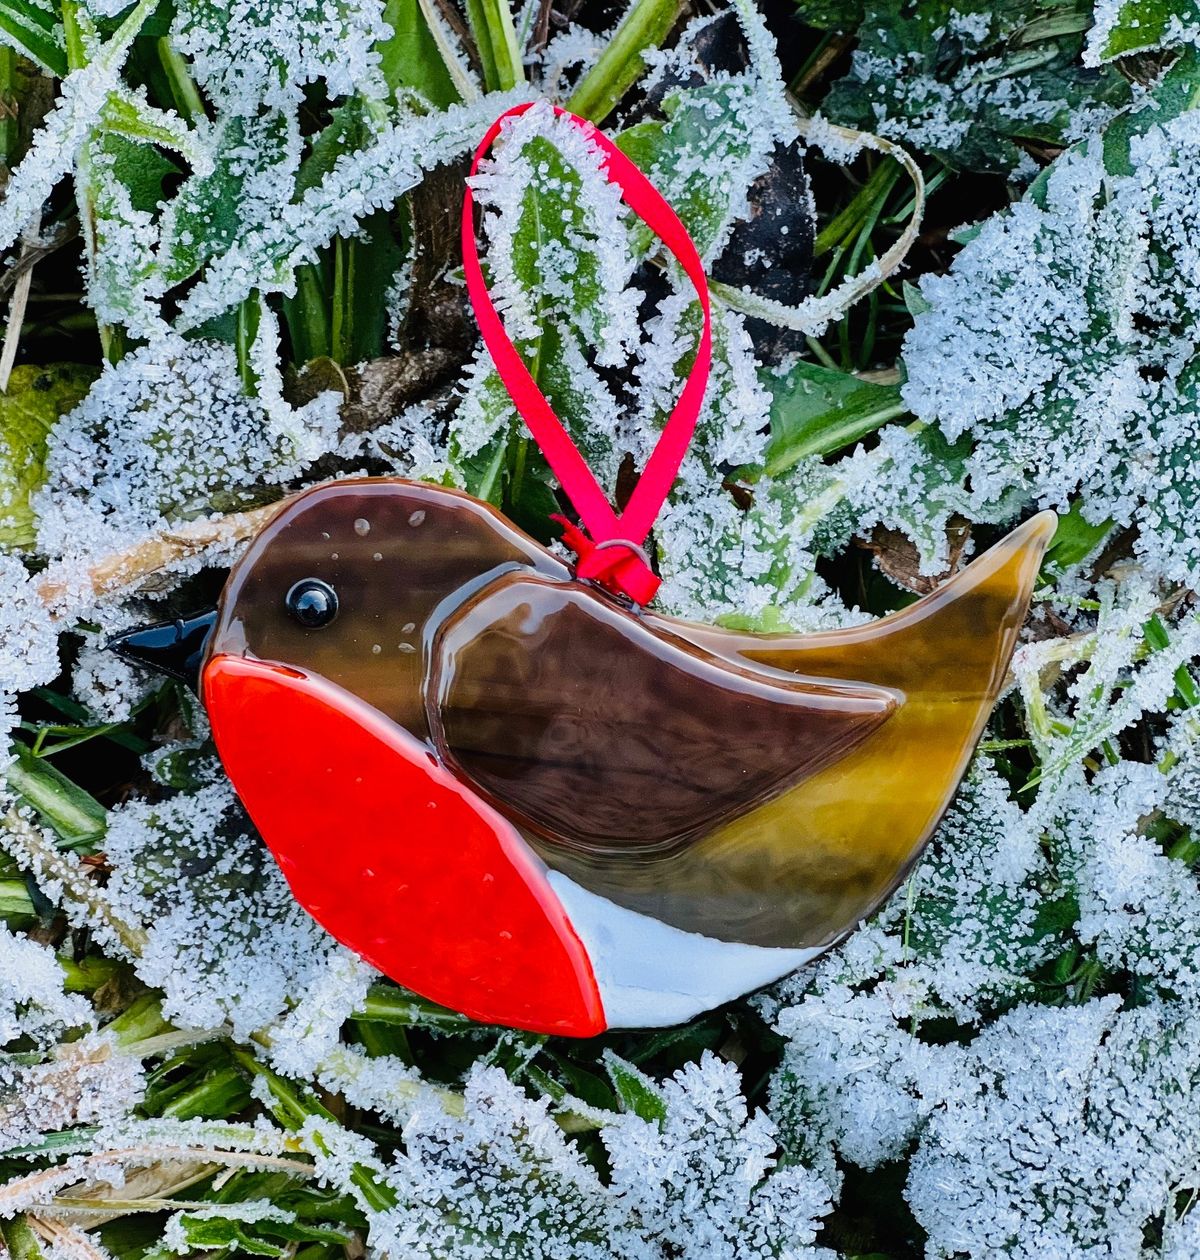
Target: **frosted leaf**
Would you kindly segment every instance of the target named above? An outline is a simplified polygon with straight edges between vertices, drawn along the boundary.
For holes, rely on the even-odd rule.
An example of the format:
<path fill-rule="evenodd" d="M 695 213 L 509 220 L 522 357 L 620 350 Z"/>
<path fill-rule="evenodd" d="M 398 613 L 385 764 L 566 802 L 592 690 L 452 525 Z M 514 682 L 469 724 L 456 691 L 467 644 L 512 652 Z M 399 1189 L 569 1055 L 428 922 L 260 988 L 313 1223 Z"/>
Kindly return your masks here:
<path fill-rule="evenodd" d="M 766 448 L 771 397 L 759 382 L 753 350 L 740 315 L 719 306 L 714 313 L 712 373 L 694 437 L 674 489 L 655 526 L 664 585 L 658 598 L 664 608 L 687 618 L 738 617 L 745 624 L 815 624 L 823 615 L 817 608 L 826 589 L 815 573 L 814 532 L 822 517 L 822 494 L 836 481 L 836 474 L 818 459 L 803 461 L 777 480 L 761 479 L 754 487 L 749 508 L 740 503 L 724 484 L 730 468 L 761 464 Z M 679 394 L 694 353 L 699 322 L 697 305 L 680 293 L 665 298 L 649 325 L 635 372 L 634 411 L 623 424 L 623 444 L 643 467 Z"/>
<path fill-rule="evenodd" d="M 618 187 L 603 174 L 604 153 L 576 126 L 558 117 L 543 102 L 508 124 L 497 143 L 495 153 L 472 182 L 482 215 L 491 298 L 536 381 L 568 429 L 602 485 L 613 489 L 621 454 L 617 441 L 617 400 L 592 365 L 621 365 L 640 339 L 635 317 L 642 294 L 628 286 L 634 263 L 628 244 L 627 218 Z M 520 494 L 520 486 L 512 485 L 504 457 L 508 441 L 522 429 L 511 401 L 485 350 L 468 369 L 461 405 L 451 424 L 451 451 L 456 480 L 477 495 L 500 503 L 502 479 L 509 494 Z"/>
<path fill-rule="evenodd" d="M 954 1089 L 932 1115 L 910 1167 L 907 1197 L 920 1225 L 928 1232 L 930 1257 L 1006 1257 L 1029 1260 L 1086 1255 L 1140 1256 L 1144 1228 L 1173 1206 L 1181 1169 L 1193 1169 L 1200 1150 L 1200 1116 L 1190 1101 L 1200 1080 L 1200 1047 L 1195 1011 L 1152 1005 L 1122 1012 L 1118 997 L 1106 997 L 1075 1008 L 1024 1007 L 1003 1017 L 972 1044 Z"/>
<path fill-rule="evenodd" d="M 1089 792 L 1065 796 L 1051 836 L 1060 867 L 1071 877 L 1079 905 L 1078 936 L 1095 947 L 1098 958 L 1112 971 L 1127 971 L 1140 977 L 1147 989 L 1179 995 L 1193 1003 L 1200 995 L 1200 888 L 1191 865 L 1168 856 L 1157 842 L 1141 832 L 1143 822 L 1166 804 L 1172 783 L 1157 765 L 1125 762 L 1105 768 L 1095 776 Z"/>
<path fill-rule="evenodd" d="M 640 123 L 621 134 L 621 148 L 644 170 L 687 227 L 704 261 L 719 257 L 735 220 L 749 216 L 748 189 L 767 170 L 777 142 L 791 143 L 796 134 L 794 119 L 777 111 L 772 95 L 755 75 L 717 75 L 709 84 L 671 91 L 661 104 L 666 121 Z M 651 234 L 645 228 L 640 235 L 643 249 L 651 246 Z"/>
<path fill-rule="evenodd" d="M 59 422 L 50 438 L 45 486 L 35 498 L 41 550 L 54 554 L 117 549 L 150 532 L 217 509 L 239 508 L 259 486 L 288 480 L 331 445 L 337 421 L 337 395 L 325 394 L 297 411 L 283 402 L 274 351 L 274 321 L 265 308 L 251 358 L 259 380 L 259 398 L 249 397 L 243 390 L 233 349 L 221 343 L 185 340 L 172 333 L 127 355 L 116 367 L 107 367 L 83 403 Z"/>
<path fill-rule="evenodd" d="M 349 950 L 337 945 L 312 923 L 307 934 L 315 944 L 319 936 L 324 939 L 319 949 L 309 946 L 310 959 L 303 985 L 289 989 L 293 1004 L 271 1033 L 270 1057 L 271 1065 L 286 1076 L 310 1077 L 328 1056 L 338 1050 L 341 1027 L 362 1005 L 375 972 L 369 965 Z"/>
<path fill-rule="evenodd" d="M 148 282 L 154 270 L 154 252 L 160 232 L 152 212 L 136 205 L 118 167 L 121 161 L 160 162 L 158 155 L 150 146 L 134 144 L 118 136 L 102 133 L 93 135 L 85 144 L 79 160 L 86 165 L 93 194 L 94 212 L 84 224 L 90 265 L 87 280 L 87 298 L 101 323 L 126 327 L 133 336 L 151 338 L 165 331 L 166 325 L 148 291 Z"/>
<path fill-rule="evenodd" d="M 467 152 L 500 112 L 528 97 L 525 91 L 492 94 L 475 102 L 424 115 L 403 115 L 399 121 L 383 128 L 369 145 L 341 156 L 321 182 L 297 200 L 277 206 L 277 213 L 262 224 L 251 225 L 209 268 L 184 301 L 174 327 L 181 331 L 198 327 L 246 298 L 253 291 L 294 293 L 294 268 L 315 260 L 317 249 L 338 235 L 353 236 L 361 219 L 376 209 L 392 206 L 397 199 L 419 183 L 424 173 Z"/>
<path fill-rule="evenodd" d="M 438 1092 L 423 1080 L 418 1070 L 392 1055 L 368 1056 L 356 1048 L 338 1045 L 325 1052 L 315 1071 L 316 1078 L 324 1089 L 343 1097 L 354 1106 L 376 1112 L 394 1124 L 403 1125 L 418 1107 L 428 1106 Z"/>
<path fill-rule="evenodd" d="M 1094 7 L 1093 24 L 1087 35 L 1082 61 L 1085 66 L 1096 67 L 1121 56 L 1150 50 L 1200 44 L 1200 10 L 1189 0 L 1170 6 L 1149 0 L 1098 0 Z"/>
<path fill-rule="evenodd" d="M 1021 647 L 1014 656 L 1013 669 L 1033 718 L 1029 725 L 1039 757 L 1041 779 L 1052 785 L 1059 776 L 1072 774 L 1084 757 L 1134 725 L 1145 715 L 1164 712 L 1175 688 L 1175 675 L 1180 666 L 1200 653 L 1200 621 L 1191 616 L 1178 623 L 1162 651 L 1145 652 L 1145 627 L 1158 606 L 1152 590 L 1131 578 L 1116 589 L 1109 582 L 1100 587 L 1100 609 L 1094 630 L 1072 641 L 1067 650 L 1050 640 Z M 1085 664 L 1061 695 L 1042 698 L 1039 668 L 1050 660 L 1061 662 L 1065 659 Z M 1061 706 L 1063 720 L 1057 726 L 1050 716 Z"/>
<path fill-rule="evenodd" d="M 776 1168 L 776 1130 L 763 1112 L 751 1114 L 741 1093 L 737 1069 L 707 1052 L 698 1063 L 688 1064 L 661 1087 L 667 1113 L 660 1125 L 627 1112 L 601 1132 L 612 1167 L 612 1192 L 621 1211 L 650 1245 L 652 1255 L 674 1256 L 682 1260 L 746 1260 L 775 1257 L 791 1260 L 832 1260 L 833 1253 L 814 1245 L 822 1217 L 830 1210 L 830 1186 L 815 1173 L 798 1165 Z"/>
<path fill-rule="evenodd" d="M 244 1244 L 245 1235 L 236 1226 L 268 1222 L 290 1225 L 297 1221 L 296 1214 L 265 1199 L 212 1204 L 197 1203 L 195 1207 L 173 1213 L 167 1218 L 158 1241 L 158 1248 L 179 1255 L 192 1255 L 202 1246 L 218 1250 L 219 1241 Z M 206 1227 L 212 1222 L 219 1226 L 215 1231 Z M 219 1227 L 229 1222 L 231 1227 L 227 1232 Z M 259 1245 L 272 1246 L 268 1240 Z"/>
<path fill-rule="evenodd" d="M 1157 123 L 1149 110 L 1105 146 L 1094 143 L 1066 153 L 1023 202 L 987 221 L 956 259 L 949 274 L 924 280 L 921 293 L 932 308 L 918 316 L 904 347 L 909 379 L 902 396 L 920 418 L 935 421 L 950 440 L 968 439 L 969 516 L 991 521 L 1012 515 L 1010 495 L 1061 508 L 1080 492 L 1085 519 L 1137 527 L 1135 549 L 1149 571 L 1171 581 L 1194 582 L 1200 565 L 1193 452 L 1200 434 L 1196 429 L 1198 372 L 1191 352 L 1197 335 L 1194 294 L 1200 270 L 1200 213 L 1190 192 L 1200 174 L 1200 121 L 1193 112 Z"/>
<path fill-rule="evenodd" d="M 258 3 L 241 0 L 223 4 L 217 0 L 183 0 L 177 7 L 171 37 L 178 50 L 191 58 L 196 78 L 222 107 L 247 117 L 256 114 L 261 106 L 284 108 L 300 104 L 306 84 L 322 81 L 332 99 L 350 94 L 376 77 L 380 55 L 373 45 L 391 34 L 380 0 L 340 0 L 336 3 L 318 3 L 313 0 L 268 0 Z"/>
<path fill-rule="evenodd" d="M 489 158 L 471 181 L 477 204 L 482 206 L 491 296 L 511 338 L 518 343 L 537 338 L 549 320 L 594 349 L 598 364 L 620 365 L 639 338 L 636 322 L 639 293 L 625 291 L 634 265 L 625 226 L 628 215 L 618 187 L 603 171 L 607 156 L 579 127 L 556 115 L 544 101 L 506 124 Z"/>
<path fill-rule="evenodd" d="M 1187 1206 L 1179 1217 L 1169 1213 L 1164 1230 L 1161 1260 L 1191 1260 L 1200 1253 L 1200 1213 L 1194 1209 L 1195 1190 L 1193 1189 Z"/>
<path fill-rule="evenodd" d="M 240 1039 L 278 1019 L 292 1000 L 304 996 L 323 973 L 333 942 L 296 902 L 269 852 L 248 827 L 229 784 L 223 779 L 189 795 L 178 794 L 158 804 L 136 801 L 111 810 L 105 849 L 113 869 L 107 890 L 109 900 L 126 919 L 143 926 L 146 938 L 135 967 L 144 983 L 163 990 L 165 1016 L 183 1028 L 209 1028 L 228 1022 Z"/>
<path fill-rule="evenodd" d="M 1029 978 L 1057 946 L 1056 939 L 1037 927 L 1050 872 L 1041 848 L 1041 819 L 1012 800 L 1007 784 L 987 761 L 978 758 L 937 833 L 905 886 L 892 897 L 877 918 L 901 946 L 902 975 L 907 983 L 928 992 L 930 1003 L 965 1023 L 978 1021 L 992 1003 L 1023 994 L 1029 987 Z"/>
<path fill-rule="evenodd" d="M 463 1116 L 455 1117 L 430 1104 L 414 1116 L 405 1127 L 405 1151 L 386 1171 L 387 1182 L 401 1197 L 401 1207 L 373 1215 L 368 1241 L 374 1250 L 426 1260 L 452 1255 L 458 1260 L 490 1260 L 500 1253 L 518 1260 L 604 1260 L 616 1255 L 640 1255 L 634 1237 L 624 1228 L 594 1169 L 583 1160 L 548 1113 L 546 1100 L 532 1101 L 498 1069 L 476 1066 L 466 1080 Z"/>
<path fill-rule="evenodd" d="M 1012 174 L 1020 164 L 1028 140 L 1060 145 L 1104 124 L 1129 98 L 1128 86 L 1111 70 L 1099 74 L 1082 70 L 1077 63 L 1081 40 L 1078 30 L 1037 25 L 1043 10 L 1029 2 L 999 7 L 972 0 L 925 4 L 915 11 L 892 0 L 868 0 L 848 73 L 834 85 L 820 105 L 833 121 L 871 132 L 942 158 L 957 168 Z"/>
<path fill-rule="evenodd" d="M 84 997 L 65 993 L 63 972 L 53 951 L 21 934 L 15 934 L 0 922 L 0 1046 L 7 1046 L 18 1039 L 27 1038 L 40 1045 L 50 1045 L 70 1030 L 93 1027 L 94 1018 L 91 1006 Z"/>
<path fill-rule="evenodd" d="M 40 221 L 42 205 L 57 183 L 72 170 L 83 144 L 102 113 L 110 94 L 120 86 L 120 70 L 153 0 L 141 0 L 110 39 L 94 53 L 86 66 L 72 71 L 61 83 L 57 102 L 33 136 L 30 147 L 8 180 L 0 204 L 0 249 L 7 249 L 35 218 Z"/>
<path fill-rule="evenodd" d="M 834 983 L 784 1009 L 777 1018 L 777 1029 L 789 1042 L 772 1084 L 771 1110 L 781 1128 L 784 1144 L 789 1153 L 814 1165 L 830 1179 L 836 1177 L 833 1151 L 868 1169 L 900 1156 L 937 1100 L 924 1097 L 923 1085 L 941 1051 L 920 1041 L 912 1025 L 913 1009 L 921 1005 L 921 989 L 904 980 L 879 985 L 871 993 L 857 993 L 847 986 Z"/>
<path fill-rule="evenodd" d="M 597 33 L 581 25 L 574 25 L 554 35 L 539 55 L 537 63 L 540 69 L 540 83 L 547 95 L 555 99 L 564 99 L 570 95 L 571 88 L 595 65 L 611 37 L 611 32 Z"/>
<path fill-rule="evenodd" d="M 98 641 L 86 643 L 81 649 L 72 674 L 72 694 L 94 716 L 104 722 L 119 722 L 128 720 L 135 708 L 158 688 L 159 682 L 151 672 L 125 662 L 106 646 L 108 634 Z"/>
<path fill-rule="evenodd" d="M 299 123 L 295 110 L 273 110 L 247 117 L 222 112 L 203 133 L 210 169 L 194 171 L 162 211 L 161 244 L 157 259 L 156 287 L 160 292 L 190 277 L 209 259 L 223 255 L 250 227 L 266 224 L 293 198 L 301 150 Z"/>

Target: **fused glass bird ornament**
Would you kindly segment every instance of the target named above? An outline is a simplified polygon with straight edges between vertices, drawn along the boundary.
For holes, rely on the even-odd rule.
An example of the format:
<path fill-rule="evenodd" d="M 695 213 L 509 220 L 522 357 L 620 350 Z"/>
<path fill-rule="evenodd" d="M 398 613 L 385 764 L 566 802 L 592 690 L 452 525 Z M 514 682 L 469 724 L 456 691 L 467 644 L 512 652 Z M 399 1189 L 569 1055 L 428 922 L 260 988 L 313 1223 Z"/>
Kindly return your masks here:
<path fill-rule="evenodd" d="M 809 635 L 743 633 L 664 617 L 638 606 L 657 582 L 638 547 L 650 525 L 588 498 L 551 458 L 592 536 L 572 535 L 583 556 L 574 569 L 481 501 L 450 489 L 396 479 L 342 480 L 309 490 L 284 503 L 232 570 L 206 642 L 199 621 L 156 631 L 174 652 L 200 655 L 202 696 L 227 773 L 300 902 L 334 935 L 399 983 L 479 1020 L 569 1036 L 675 1023 L 790 972 L 844 936 L 898 884 L 948 805 L 1000 689 L 1054 518 L 1039 514 L 920 602 L 870 625 Z M 705 302 L 702 268 L 666 221 L 658 194 L 614 163 L 625 196 L 677 253 Z M 144 631 L 117 646 L 129 656 L 147 656 L 153 646 Z M 668 489 L 679 463 L 670 449 L 658 470 Z M 699 405 L 696 397 L 684 408 L 681 454 Z M 489 347 L 504 332 L 483 313 Z"/>

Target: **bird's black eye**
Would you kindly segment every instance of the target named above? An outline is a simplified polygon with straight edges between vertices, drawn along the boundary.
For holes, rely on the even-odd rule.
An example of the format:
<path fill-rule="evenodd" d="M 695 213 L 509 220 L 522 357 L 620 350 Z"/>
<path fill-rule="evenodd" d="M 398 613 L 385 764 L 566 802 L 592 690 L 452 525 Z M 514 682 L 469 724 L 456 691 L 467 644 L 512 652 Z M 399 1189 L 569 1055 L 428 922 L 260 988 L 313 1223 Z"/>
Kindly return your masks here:
<path fill-rule="evenodd" d="M 293 618 L 303 627 L 311 629 L 328 626 L 338 614 L 338 598 L 333 588 L 325 582 L 315 578 L 306 578 L 295 583 L 289 590 L 285 598 L 286 607 Z"/>

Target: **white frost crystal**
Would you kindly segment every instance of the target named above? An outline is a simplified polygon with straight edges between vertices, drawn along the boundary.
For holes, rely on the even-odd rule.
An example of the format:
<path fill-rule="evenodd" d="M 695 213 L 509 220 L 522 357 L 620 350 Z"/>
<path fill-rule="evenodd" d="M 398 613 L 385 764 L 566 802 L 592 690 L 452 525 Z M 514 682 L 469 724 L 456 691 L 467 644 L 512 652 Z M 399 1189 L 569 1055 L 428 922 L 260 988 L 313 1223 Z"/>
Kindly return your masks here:
<path fill-rule="evenodd" d="M 82 997 L 64 993 L 62 971 L 52 950 L 12 931 L 0 923 L 0 1048 L 26 1036 L 41 1044 L 55 1041 L 70 1029 L 91 1027 L 94 1017 L 89 1003 Z"/>
<path fill-rule="evenodd" d="M 117 549 L 153 531 L 222 507 L 229 510 L 245 505 L 256 486 L 287 480 L 328 447 L 337 422 L 336 395 L 324 395 L 296 411 L 281 400 L 276 365 L 266 352 L 274 325 L 265 310 L 255 365 L 259 379 L 259 397 L 249 397 L 240 381 L 233 349 L 221 343 L 186 340 L 171 334 L 127 355 L 117 366 L 106 369 L 85 400 L 56 426 L 50 439 L 45 486 L 35 499 L 41 550 L 54 555 Z"/>
<path fill-rule="evenodd" d="M 982 1032 L 961 1063 L 956 1085 L 930 1119 L 928 1131 L 912 1161 L 907 1195 L 919 1222 L 928 1231 L 930 1257 L 1011 1257 L 1015 1260 L 1042 1260 L 1087 1255 L 1139 1257 L 1145 1223 L 1172 1208 L 1180 1176 L 1192 1176 L 1200 1143 L 1200 1113 L 1193 1100 L 1200 1077 L 1200 1050 L 1194 1016 L 1153 1005 L 1122 1011 L 1118 998 L 1108 997 L 1074 1008 L 1024 1007 Z"/>
<path fill-rule="evenodd" d="M 263 103 L 270 107 L 294 106 L 302 100 L 304 85 L 323 79 L 332 97 L 349 95 L 359 83 L 371 83 L 380 58 L 373 45 L 391 32 L 384 20 L 382 0 L 338 0 L 337 4 L 310 0 L 269 0 L 253 4 L 248 0 L 185 0 L 177 6 L 173 32 L 179 50 L 190 57 L 198 79 L 222 105 L 239 114 L 253 115 Z"/>
<path fill-rule="evenodd" d="M 1146 129 L 1129 142 L 1128 169 L 1106 170 L 1106 147 L 1095 139 L 1056 162 L 1043 188 L 984 224 L 946 274 L 923 280 L 921 294 L 932 309 L 920 315 L 905 343 L 905 401 L 921 419 L 935 421 L 949 440 L 970 437 L 968 513 L 975 519 L 1004 519 L 1028 499 L 1063 509 L 1080 492 L 1087 519 L 1137 527 L 1137 551 L 1149 570 L 1171 581 L 1194 582 L 1200 570 L 1200 537 L 1196 523 L 1197 367 L 1193 352 L 1198 330 L 1194 293 L 1200 278 L 1200 210 L 1193 192 L 1200 177 L 1200 116 L 1193 111 Z"/>
<path fill-rule="evenodd" d="M 660 1124 L 628 1114 L 603 1132 L 613 1169 L 613 1188 L 619 1204 L 655 1249 L 645 1254 L 677 1256 L 682 1260 L 740 1260 L 784 1256 L 800 1260 L 833 1260 L 833 1253 L 814 1245 L 822 1218 L 830 1209 L 830 1187 L 815 1173 L 801 1166 L 776 1167 L 776 1138 L 773 1123 L 762 1113 L 749 1114 L 735 1067 L 706 1054 L 698 1063 L 689 1064 L 662 1087 L 667 1116 Z"/>
<path fill-rule="evenodd" d="M 110 902 L 127 920 L 145 927 L 146 942 L 136 966 L 143 981 L 165 992 L 164 1009 L 168 1017 L 185 1027 L 206 1028 L 228 1023 L 241 1039 L 279 1018 L 293 997 L 304 994 L 323 972 L 333 942 L 295 901 L 269 851 L 249 829 L 228 783 L 222 779 L 189 795 L 179 794 L 159 804 L 134 802 L 111 811 L 105 846 L 113 869 L 107 891 Z"/>

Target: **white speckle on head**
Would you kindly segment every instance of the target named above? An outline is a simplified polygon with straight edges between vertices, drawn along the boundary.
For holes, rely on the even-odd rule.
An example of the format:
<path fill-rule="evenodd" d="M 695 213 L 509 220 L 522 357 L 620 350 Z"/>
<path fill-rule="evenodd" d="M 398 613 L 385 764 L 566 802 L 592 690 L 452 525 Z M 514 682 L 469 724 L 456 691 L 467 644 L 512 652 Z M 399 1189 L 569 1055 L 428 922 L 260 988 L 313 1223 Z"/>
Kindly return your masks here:
<path fill-rule="evenodd" d="M 355 519 L 353 524 L 354 532 L 360 537 L 365 537 L 370 531 L 370 522 L 365 518 L 360 517 Z"/>

